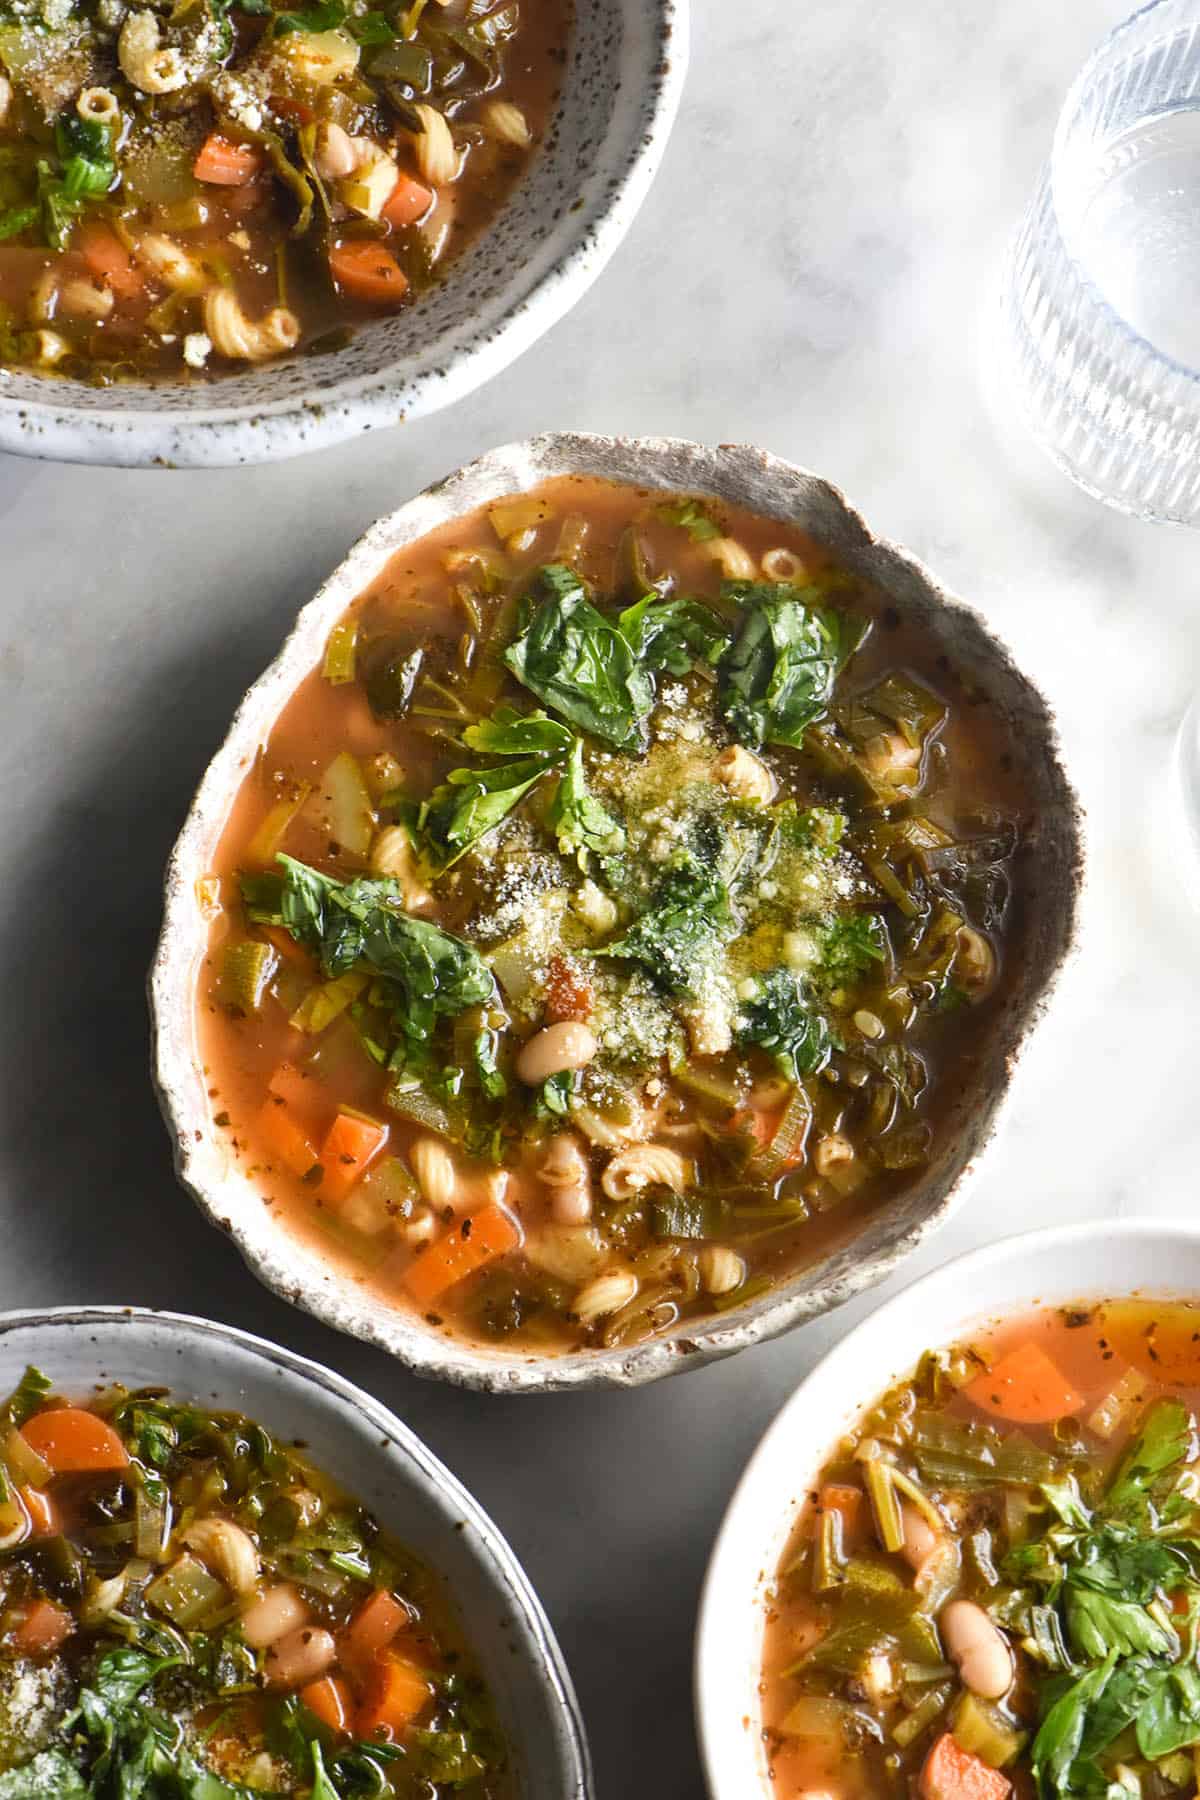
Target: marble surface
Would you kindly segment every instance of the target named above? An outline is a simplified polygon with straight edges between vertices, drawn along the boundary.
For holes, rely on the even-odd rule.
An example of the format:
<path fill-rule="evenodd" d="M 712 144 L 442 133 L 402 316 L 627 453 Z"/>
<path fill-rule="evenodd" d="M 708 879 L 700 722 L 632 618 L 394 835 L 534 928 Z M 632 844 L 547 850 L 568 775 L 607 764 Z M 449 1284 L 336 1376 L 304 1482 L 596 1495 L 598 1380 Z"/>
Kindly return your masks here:
<path fill-rule="evenodd" d="M 1073 489 L 988 410 L 986 317 L 1000 255 L 1050 138 L 1058 99 L 1089 46 L 1124 10 L 1113 0 L 1056 8 L 1019 0 L 825 0 L 731 8 L 697 0 L 692 77 L 659 182 L 622 252 L 576 312 L 494 384 L 448 414 L 288 466 L 197 474 L 125 473 L 0 460 L 0 835 L 6 872 L 0 914 L 0 1307 L 84 1300 L 168 1305 L 246 1325 L 330 1363 L 392 1404 L 476 1491 L 521 1553 L 561 1635 L 589 1721 L 601 1796 L 694 1797 L 700 1788 L 690 1714 L 691 1622 L 709 1544 L 739 1468 L 787 1392 L 872 1299 L 774 1344 L 641 1393 L 500 1401 L 426 1385 L 266 1296 L 174 1188 L 166 1140 L 149 1091 L 142 981 L 158 925 L 158 874 L 193 787 L 240 693 L 271 653 L 295 609 L 370 519 L 485 446 L 554 426 L 752 440 L 838 479 L 880 528 L 906 543 L 984 611 L 1053 696 L 1091 822 L 1092 868 L 1083 950 L 1022 1070 L 1007 1129 L 963 1208 L 902 1279 L 991 1236 L 1052 1221 L 1191 1212 L 1200 1129 L 1185 1072 L 1200 977 L 1200 937 L 1166 782 L 1174 734 L 1200 674 L 1195 539 L 1109 515 Z"/>

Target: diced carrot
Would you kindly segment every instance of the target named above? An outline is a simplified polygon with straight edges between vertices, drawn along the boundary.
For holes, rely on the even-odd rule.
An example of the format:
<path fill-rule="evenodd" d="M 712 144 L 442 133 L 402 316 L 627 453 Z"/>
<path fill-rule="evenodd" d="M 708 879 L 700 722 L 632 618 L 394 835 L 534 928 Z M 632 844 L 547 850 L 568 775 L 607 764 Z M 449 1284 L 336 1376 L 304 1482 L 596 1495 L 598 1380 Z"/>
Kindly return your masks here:
<path fill-rule="evenodd" d="M 395 1653 L 387 1652 L 380 1656 L 373 1666 L 355 1723 L 355 1735 L 360 1738 L 384 1738 L 390 1741 L 404 1732 L 422 1712 L 431 1697 L 432 1687 L 419 1670 Z"/>
<path fill-rule="evenodd" d="M 54 1474 L 107 1471 L 126 1467 L 129 1460 L 124 1443 L 114 1428 L 96 1415 L 82 1408 L 67 1407 L 47 1410 L 36 1414 L 21 1427 L 21 1436 L 49 1467 Z"/>
<path fill-rule="evenodd" d="M 46 1491 L 26 1486 L 18 1488 L 19 1499 L 29 1518 L 32 1537 L 57 1536 L 60 1526 L 55 1504 Z"/>
<path fill-rule="evenodd" d="M 966 1397 L 982 1410 L 1013 1422 L 1028 1424 L 1047 1424 L 1079 1413 L 1084 1399 L 1067 1381 L 1044 1350 L 1031 1340 L 1005 1355 L 987 1372 L 973 1379 L 964 1390 Z"/>
<path fill-rule="evenodd" d="M 945 1732 L 934 1743 L 924 1763 L 919 1780 L 919 1792 L 923 1800 L 1004 1800 L 1012 1789 L 1008 1778 L 975 1755 L 963 1750 L 950 1732 Z"/>
<path fill-rule="evenodd" d="M 332 1731 L 350 1733 L 354 1703 L 348 1686 L 339 1676 L 323 1676 L 300 1689 L 300 1699 L 310 1712 Z"/>
<path fill-rule="evenodd" d="M 330 252 L 329 260 L 331 273 L 338 288 L 350 297 L 370 304 L 388 306 L 398 304 L 403 298 L 409 284 L 394 256 L 378 243 L 367 240 L 355 240 L 334 247 Z"/>
<path fill-rule="evenodd" d="M 290 1115 L 286 1107 L 275 1099 L 268 1099 L 257 1115 L 257 1133 L 269 1150 L 287 1170 L 298 1177 L 304 1177 L 320 1160 L 316 1149 Z"/>
<path fill-rule="evenodd" d="M 33 1656 L 49 1655 L 58 1649 L 73 1629 L 73 1622 L 69 1613 L 63 1608 L 48 1600 L 38 1599 L 21 1608 L 15 1619 L 10 1640 L 13 1647 L 20 1655 Z"/>
<path fill-rule="evenodd" d="M 407 173 L 401 172 L 396 185 L 381 211 L 380 217 L 393 228 L 404 227 L 415 223 L 423 217 L 433 203 L 434 193 Z"/>
<path fill-rule="evenodd" d="M 386 1147 L 389 1135 L 389 1126 L 339 1110 L 322 1146 L 320 1158 L 324 1173 L 320 1191 L 324 1200 L 339 1203 L 346 1199 L 354 1185 Z"/>
<path fill-rule="evenodd" d="M 344 1644 L 351 1657 L 361 1664 L 367 1664 L 391 1644 L 397 1635 L 409 1622 L 408 1610 L 386 1589 L 378 1589 L 358 1609 L 345 1635 Z"/>
<path fill-rule="evenodd" d="M 232 142 L 217 133 L 211 133 L 204 142 L 193 163 L 193 175 L 199 180 L 208 184 L 231 187 L 242 187 L 252 181 L 262 168 L 261 153 L 253 146 Z"/>
<path fill-rule="evenodd" d="M 546 1016 L 552 1022 L 576 1021 L 585 1022 L 592 1014 L 594 1007 L 594 987 L 586 973 L 575 963 L 560 955 L 555 955 L 550 960 L 547 973 L 546 1000 Z"/>
<path fill-rule="evenodd" d="M 510 1215 L 499 1206 L 489 1205 L 462 1220 L 441 1239 L 431 1245 L 411 1264 L 404 1277 L 405 1286 L 418 1305 L 427 1306 L 453 1286 L 491 1261 L 517 1248 L 521 1241 L 520 1231 Z"/>
<path fill-rule="evenodd" d="M 90 274 L 102 281 L 118 298 L 131 299 L 145 293 L 145 284 L 131 256 L 115 233 L 102 223 L 92 220 L 83 223 L 76 235 L 73 245 L 82 257 Z"/>
<path fill-rule="evenodd" d="M 849 1485 L 829 1484 L 820 1489 L 818 1500 L 818 1509 L 820 1513 L 836 1512 L 840 1516 L 844 1533 L 850 1532 L 856 1525 L 860 1516 L 864 1498 L 863 1489 Z"/>

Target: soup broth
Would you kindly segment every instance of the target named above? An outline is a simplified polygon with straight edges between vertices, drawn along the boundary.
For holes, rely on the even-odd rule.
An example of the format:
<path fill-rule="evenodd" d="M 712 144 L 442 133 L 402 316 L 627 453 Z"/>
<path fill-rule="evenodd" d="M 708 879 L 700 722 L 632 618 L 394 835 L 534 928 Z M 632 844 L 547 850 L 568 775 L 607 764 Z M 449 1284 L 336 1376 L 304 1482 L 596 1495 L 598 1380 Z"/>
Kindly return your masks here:
<path fill-rule="evenodd" d="M 508 1796 L 507 1755 L 490 1700 L 439 1581 L 306 1456 L 238 1413 L 210 1411 L 154 1390 L 101 1389 L 77 1405 L 52 1395 L 47 1377 L 32 1368 L 0 1409 L 0 1792 L 9 1800 L 150 1800 L 248 1800 L 255 1793 L 326 1800 L 430 1800 L 452 1794 L 492 1800 Z"/>
<path fill-rule="evenodd" d="M 964 672 L 801 531 L 702 500 L 565 477 L 451 524 L 400 553 L 332 633 L 326 656 L 285 707 L 233 805 L 205 895 L 214 917 L 198 984 L 199 1032 L 215 1122 L 279 1216 L 438 1330 L 552 1350 L 627 1343 L 760 1294 L 918 1180 L 974 1089 L 979 1059 L 1025 927 L 1019 880 L 1025 818 L 1008 726 Z"/>
<path fill-rule="evenodd" d="M 103 0 L 37 0 L 0 17 L 0 367 L 23 367 L 95 382 L 171 377 L 200 380 L 295 350 L 335 350 L 359 324 L 418 299 L 460 247 L 491 220 L 526 167 L 553 108 L 565 54 L 568 0 L 461 0 L 352 6 L 332 0 L 296 12 L 266 0 L 196 0 L 165 15 Z"/>
<path fill-rule="evenodd" d="M 771 1783 L 780 1800 L 831 1794 L 850 1799 L 916 1793 L 921 1800 L 1003 1800 L 1011 1793 L 1048 1800 L 1089 1793 L 1158 1799 L 1195 1792 L 1200 1703 L 1196 1623 L 1200 1616 L 1200 1308 L 1193 1304 L 1122 1300 L 1037 1312 L 930 1355 L 867 1413 L 822 1471 L 780 1565 L 766 1621 L 761 1691 L 764 1745 Z"/>

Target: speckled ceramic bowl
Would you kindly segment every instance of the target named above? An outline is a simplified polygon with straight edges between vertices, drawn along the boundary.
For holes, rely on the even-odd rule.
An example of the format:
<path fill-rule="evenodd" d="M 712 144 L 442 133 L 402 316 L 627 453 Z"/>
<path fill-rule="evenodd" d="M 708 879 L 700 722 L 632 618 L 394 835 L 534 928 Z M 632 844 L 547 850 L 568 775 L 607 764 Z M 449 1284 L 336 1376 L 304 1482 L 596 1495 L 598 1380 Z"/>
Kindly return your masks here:
<path fill-rule="evenodd" d="M 560 106 L 524 180 L 491 228 L 450 265 L 445 281 L 418 304 L 363 328 L 344 351 L 316 357 L 297 357 L 205 385 L 132 385 L 102 390 L 63 380 L 0 372 L 0 450 L 63 460 L 135 466 L 194 467 L 270 461 L 329 446 L 372 427 L 395 425 L 455 401 L 500 371 L 564 315 L 600 273 L 631 223 L 656 172 L 677 108 L 687 57 L 687 0 L 578 0 Z"/>
<path fill-rule="evenodd" d="M 481 1508 L 410 1430 L 373 1398 L 338 1375 L 264 1341 L 216 1322 L 143 1309 L 104 1307 L 0 1314 L 0 1393 L 10 1392 L 28 1363 L 36 1363 L 66 1392 L 86 1393 L 98 1380 L 117 1380 L 131 1386 L 164 1385 L 205 1405 L 241 1409 L 284 1438 L 303 1440 L 315 1461 L 374 1511 L 384 1525 L 442 1576 L 497 1704 L 514 1759 L 520 1800 L 591 1800 L 590 1758 L 571 1680 L 547 1619 L 513 1552 Z"/>
<path fill-rule="evenodd" d="M 1043 1009 L 1073 942 L 1082 868 L 1082 822 L 1047 703 L 975 612 L 945 593 L 930 574 L 898 547 L 880 540 L 829 482 L 749 446 L 706 448 L 684 442 L 549 434 L 486 454 L 373 526 L 305 609 L 276 661 L 250 691 L 203 780 L 167 871 L 165 924 L 151 977 L 155 1082 L 173 1138 L 179 1176 L 211 1220 L 231 1236 L 252 1268 L 271 1288 L 331 1324 L 384 1347 L 421 1372 L 493 1391 L 547 1390 L 600 1384 L 632 1386 L 735 1351 L 827 1311 L 881 1280 L 947 1217 L 995 1129 L 1020 1049 Z M 902 614 L 917 620 L 1010 722 L 1030 801 L 1020 875 L 1029 917 L 1024 953 L 994 1027 L 978 1089 L 959 1099 L 936 1161 L 900 1200 L 866 1218 L 854 1235 L 768 1294 L 710 1320 L 685 1320 L 662 1336 L 636 1346 L 550 1356 L 469 1346 L 432 1333 L 414 1314 L 384 1303 L 275 1221 L 212 1119 L 195 1039 L 195 981 L 208 934 L 197 896 L 239 785 L 293 689 L 320 662 L 330 628 L 398 549 L 457 516 L 553 475 L 592 474 L 652 488 L 708 494 L 805 527 L 851 567 L 887 591 Z"/>

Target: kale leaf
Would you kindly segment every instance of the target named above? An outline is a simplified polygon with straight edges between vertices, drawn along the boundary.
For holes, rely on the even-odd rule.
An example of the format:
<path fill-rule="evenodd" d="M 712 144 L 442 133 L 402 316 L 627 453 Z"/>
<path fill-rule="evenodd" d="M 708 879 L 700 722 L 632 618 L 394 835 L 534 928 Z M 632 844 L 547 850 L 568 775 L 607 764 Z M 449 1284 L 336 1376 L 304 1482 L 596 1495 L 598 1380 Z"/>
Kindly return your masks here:
<path fill-rule="evenodd" d="M 742 609 L 741 630 L 721 663 L 720 702 L 723 717 L 736 740 L 755 750 L 772 743 L 801 747 L 806 729 L 827 711 L 837 676 L 863 640 L 866 628 L 862 620 L 815 605 L 820 590 L 783 583 L 726 582 L 722 594 Z"/>
<path fill-rule="evenodd" d="M 358 877 L 345 885 L 283 854 L 277 857 L 283 876 L 242 877 L 242 888 L 249 916 L 255 922 L 281 926 L 318 955 L 324 974 L 331 980 L 362 964 L 387 986 L 382 996 L 406 1037 L 420 1042 L 429 1038 L 439 1017 L 454 1016 L 489 999 L 495 989 L 492 974 L 474 947 L 435 925 L 404 913 L 402 892 L 395 880 Z"/>
<path fill-rule="evenodd" d="M 646 741 L 645 722 L 654 705 L 654 689 L 649 674 L 639 666 L 631 644 L 621 630 L 594 607 L 578 574 L 558 563 L 539 569 L 523 604 L 519 633 L 503 658 L 510 671 L 546 705 L 574 725 L 624 750 L 643 749 Z"/>
<path fill-rule="evenodd" d="M 827 1062 L 833 1047 L 828 1025 L 823 1015 L 813 1009 L 806 998 L 801 978 L 793 971 L 777 967 L 760 982 L 758 994 L 743 1005 L 737 1036 L 742 1044 L 756 1044 L 770 1053 L 781 1073 L 791 1082 L 798 1082 L 802 1076 L 819 1071 Z"/>

